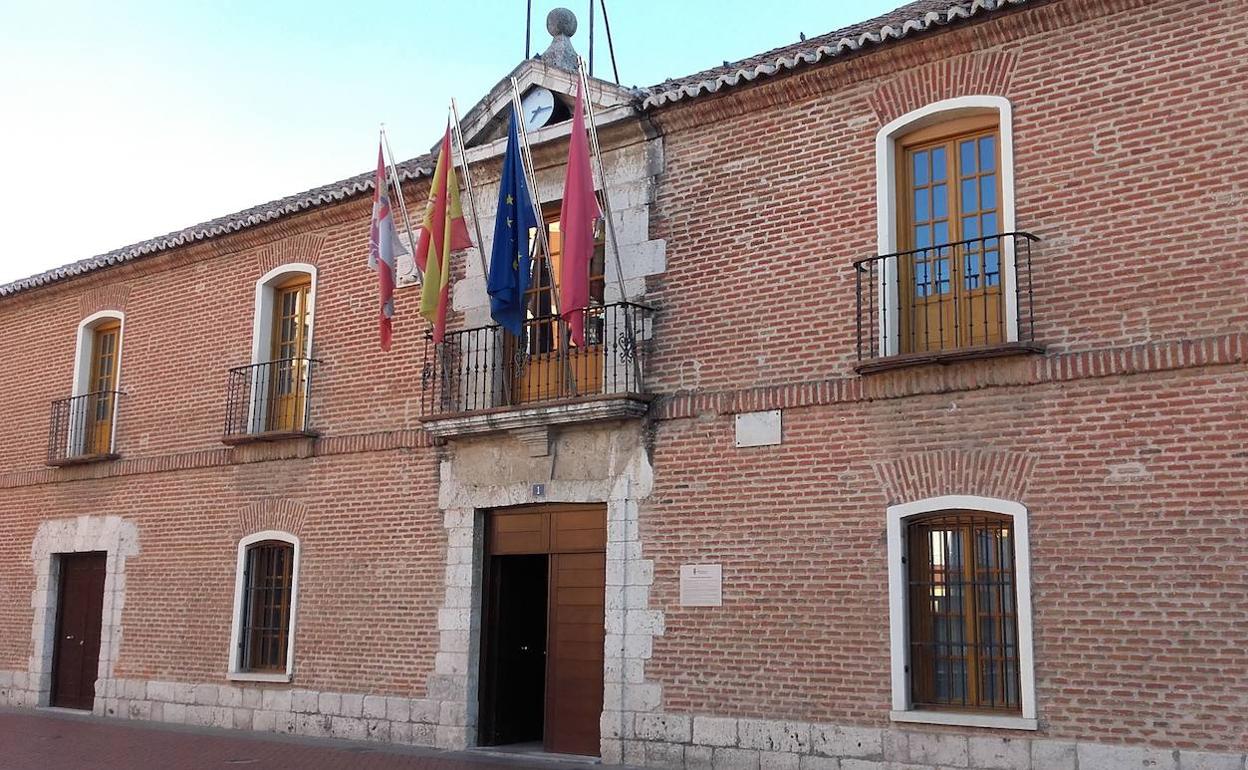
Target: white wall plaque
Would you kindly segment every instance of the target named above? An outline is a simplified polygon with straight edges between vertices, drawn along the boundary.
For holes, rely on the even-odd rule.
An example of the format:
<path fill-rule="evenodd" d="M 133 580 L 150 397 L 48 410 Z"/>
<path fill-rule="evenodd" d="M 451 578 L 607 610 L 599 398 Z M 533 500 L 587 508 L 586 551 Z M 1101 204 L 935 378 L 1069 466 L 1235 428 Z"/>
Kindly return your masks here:
<path fill-rule="evenodd" d="M 742 447 L 777 445 L 781 444 L 782 436 L 782 430 L 781 409 L 760 412 L 742 413 L 735 415 L 735 446 Z"/>
<path fill-rule="evenodd" d="M 680 605 L 691 607 L 722 606 L 722 564 L 698 564 L 696 565 L 681 565 L 680 570 Z"/>

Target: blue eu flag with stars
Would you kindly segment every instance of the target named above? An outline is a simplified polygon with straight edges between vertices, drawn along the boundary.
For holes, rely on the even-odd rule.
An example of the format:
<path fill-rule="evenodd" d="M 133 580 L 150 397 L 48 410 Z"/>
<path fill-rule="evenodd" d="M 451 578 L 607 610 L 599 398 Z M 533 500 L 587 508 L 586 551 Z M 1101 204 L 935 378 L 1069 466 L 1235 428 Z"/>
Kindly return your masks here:
<path fill-rule="evenodd" d="M 530 272 L 529 231 L 537 226 L 520 152 L 515 110 L 513 105 L 511 116 L 507 148 L 503 164 L 487 288 L 490 299 L 492 319 L 518 337 L 522 333 L 525 317 L 525 293 L 528 288 Z"/>

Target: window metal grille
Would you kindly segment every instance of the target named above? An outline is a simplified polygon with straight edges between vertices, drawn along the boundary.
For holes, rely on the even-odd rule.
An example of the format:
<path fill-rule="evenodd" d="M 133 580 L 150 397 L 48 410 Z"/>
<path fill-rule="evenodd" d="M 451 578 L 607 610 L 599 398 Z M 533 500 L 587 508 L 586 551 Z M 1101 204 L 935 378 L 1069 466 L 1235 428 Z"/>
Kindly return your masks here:
<path fill-rule="evenodd" d="M 285 671 L 289 632 L 294 552 L 292 544 L 280 541 L 264 541 L 248 547 L 245 561 L 244 600 L 241 639 L 241 668 L 246 671 Z"/>
<path fill-rule="evenodd" d="M 907 525 L 911 700 L 915 708 L 963 709 L 1014 712 L 1020 711 L 1019 660 L 1012 519 L 995 515 L 952 511 L 918 519 Z"/>

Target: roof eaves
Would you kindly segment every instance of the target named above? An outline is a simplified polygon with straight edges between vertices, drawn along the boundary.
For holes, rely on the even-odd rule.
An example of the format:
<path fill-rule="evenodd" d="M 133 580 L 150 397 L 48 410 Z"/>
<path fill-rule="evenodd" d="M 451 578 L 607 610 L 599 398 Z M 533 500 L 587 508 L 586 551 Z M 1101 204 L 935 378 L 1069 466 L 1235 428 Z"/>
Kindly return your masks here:
<path fill-rule="evenodd" d="M 759 63 L 753 62 L 743 67 L 722 67 L 694 75 L 674 87 L 665 83 L 652 87 L 642 101 L 642 110 L 648 110 L 683 100 L 705 95 L 794 69 L 802 64 L 812 64 L 893 40 L 897 40 L 979 14 L 997 11 L 1007 7 L 1023 5 L 1030 0 L 971 0 L 952 4 L 942 10 L 932 10 L 902 21 L 888 21 L 875 29 L 841 37 L 832 41 L 804 48 L 799 45 L 785 49 L 772 59 Z"/>

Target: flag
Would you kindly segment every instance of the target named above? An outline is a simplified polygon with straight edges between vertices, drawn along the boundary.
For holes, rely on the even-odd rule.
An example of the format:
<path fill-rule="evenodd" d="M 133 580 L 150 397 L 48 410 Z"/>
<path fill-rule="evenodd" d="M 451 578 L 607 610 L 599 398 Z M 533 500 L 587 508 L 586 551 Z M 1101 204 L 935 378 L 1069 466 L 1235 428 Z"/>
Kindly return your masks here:
<path fill-rule="evenodd" d="M 517 337 L 522 333 L 525 316 L 525 303 L 530 273 L 529 240 L 530 229 L 539 226 L 536 220 L 520 153 L 516 113 L 513 105 L 507 147 L 503 163 L 487 287 L 491 305 L 491 314 L 494 320 Z"/>
<path fill-rule="evenodd" d="M 392 335 L 393 297 L 396 280 L 396 264 L 398 257 L 407 253 L 398 236 L 390 200 L 390 194 L 382 147 L 379 146 L 369 244 L 369 267 L 377 272 L 378 279 L 380 314 L 380 347 L 384 352 L 390 349 Z"/>
<path fill-rule="evenodd" d="M 584 333 L 585 310 L 589 307 L 589 268 L 594 250 L 594 230 L 601 213 L 595 193 L 590 164 L 583 105 L 584 95 L 579 84 L 573 120 L 565 185 L 560 217 L 561 255 L 559 290 L 561 303 L 561 314 L 570 329 L 572 340 L 579 346 L 585 346 Z"/>
<path fill-rule="evenodd" d="M 436 344 L 443 341 L 450 286 L 450 256 L 452 251 L 469 248 L 473 245 L 469 236 L 462 210 L 457 179 L 451 158 L 451 141 L 449 119 L 438 156 L 415 257 L 417 264 L 424 273 L 421 302 L 421 314 L 433 324 L 433 339 Z"/>

